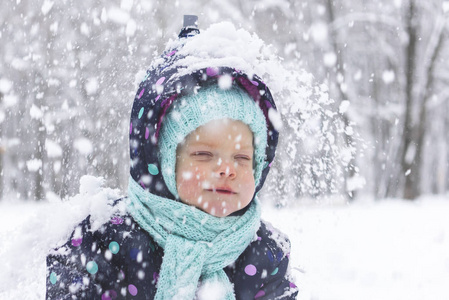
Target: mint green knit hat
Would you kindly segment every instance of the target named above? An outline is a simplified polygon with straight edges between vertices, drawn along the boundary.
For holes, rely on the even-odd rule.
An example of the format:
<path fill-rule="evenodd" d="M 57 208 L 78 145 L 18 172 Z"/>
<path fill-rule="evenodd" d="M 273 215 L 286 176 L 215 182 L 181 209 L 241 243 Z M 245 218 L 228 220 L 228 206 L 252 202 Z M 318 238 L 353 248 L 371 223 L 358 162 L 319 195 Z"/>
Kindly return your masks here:
<path fill-rule="evenodd" d="M 226 118 L 242 121 L 243 123 L 247 124 L 253 133 L 255 150 L 254 155 L 255 166 L 254 171 L 255 184 L 258 185 L 263 171 L 266 153 L 265 152 L 267 144 L 267 128 L 265 116 L 256 102 L 244 91 L 240 88 L 234 85 L 229 89 L 222 89 L 217 85 L 210 86 L 201 88 L 196 94 L 187 95 L 176 100 L 163 120 L 160 134 L 159 147 L 161 170 L 165 182 L 170 192 L 178 199 L 178 195 L 176 185 L 175 166 L 176 168 L 176 152 L 178 144 L 182 142 L 186 136 L 200 126 L 214 120 Z"/>

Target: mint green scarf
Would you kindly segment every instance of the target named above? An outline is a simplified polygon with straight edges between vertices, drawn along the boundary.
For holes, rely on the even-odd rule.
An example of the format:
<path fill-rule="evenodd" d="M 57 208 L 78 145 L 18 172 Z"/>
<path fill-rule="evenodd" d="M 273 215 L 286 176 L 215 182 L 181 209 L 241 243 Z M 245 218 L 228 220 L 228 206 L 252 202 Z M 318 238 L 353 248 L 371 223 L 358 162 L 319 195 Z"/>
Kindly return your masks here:
<path fill-rule="evenodd" d="M 179 299 L 193 300 L 200 281 L 202 285 L 211 287 L 222 292 L 222 299 L 235 299 L 232 285 L 223 269 L 235 261 L 254 238 L 260 224 L 260 203 L 255 198 L 243 216 L 231 216 L 220 218 L 210 215 L 194 207 L 169 199 L 158 196 L 145 191 L 130 177 L 128 190 L 129 196 L 128 211 L 142 228 L 165 250 L 157 285 L 156 300 Z"/>

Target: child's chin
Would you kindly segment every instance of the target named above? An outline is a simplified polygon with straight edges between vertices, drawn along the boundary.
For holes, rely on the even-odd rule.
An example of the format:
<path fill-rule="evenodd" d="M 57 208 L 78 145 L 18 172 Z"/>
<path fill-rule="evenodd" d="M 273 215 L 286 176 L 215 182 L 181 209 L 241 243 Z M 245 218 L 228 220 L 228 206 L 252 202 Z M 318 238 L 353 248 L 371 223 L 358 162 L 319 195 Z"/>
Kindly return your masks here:
<path fill-rule="evenodd" d="M 210 208 L 212 209 L 204 210 L 204 211 L 209 214 L 216 217 L 225 217 L 231 214 L 234 211 L 231 211 L 225 208 L 218 209 L 214 208 Z"/>

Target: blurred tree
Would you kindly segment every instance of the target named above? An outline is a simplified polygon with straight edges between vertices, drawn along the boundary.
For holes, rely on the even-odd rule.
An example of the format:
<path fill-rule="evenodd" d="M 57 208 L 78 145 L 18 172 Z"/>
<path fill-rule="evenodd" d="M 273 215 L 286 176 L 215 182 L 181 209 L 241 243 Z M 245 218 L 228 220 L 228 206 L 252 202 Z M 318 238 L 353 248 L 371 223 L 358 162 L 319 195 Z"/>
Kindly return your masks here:
<path fill-rule="evenodd" d="M 259 36 L 282 56 L 286 72 L 297 71 L 290 80 L 296 88 L 278 95 L 279 108 L 283 115 L 283 128 L 278 155 L 271 177 L 275 190 L 269 191 L 289 198 L 318 197 L 332 193 L 371 194 L 376 198 L 393 197 L 415 198 L 424 193 L 445 193 L 449 188 L 449 144 L 446 134 L 449 127 L 447 85 L 448 81 L 447 2 L 442 0 L 353 2 L 349 0 L 261 1 L 251 0 L 199 1 L 93 0 L 84 1 L 6 0 L 0 12 L 0 85 L 2 118 L 1 131 L 3 172 L 1 177 L 2 195 L 16 195 L 21 198 L 45 199 L 55 194 L 62 198 L 77 192 L 80 176 L 86 173 L 105 177 L 109 186 L 126 187 L 128 174 L 128 118 L 136 86 L 155 54 L 160 53 L 168 39 L 175 38 L 182 23 L 182 14 L 198 14 L 200 29 L 206 29 L 212 22 L 229 21 Z M 328 90 L 318 83 L 327 83 Z"/>
<path fill-rule="evenodd" d="M 442 48 L 445 36 L 446 18 L 441 2 L 421 4 L 421 8 L 416 0 L 409 0 L 408 7 L 406 14 L 406 24 L 405 29 L 408 36 L 408 42 L 406 46 L 405 62 L 406 78 L 406 99 L 404 125 L 404 132 L 402 138 L 402 146 L 401 159 L 402 171 L 405 176 L 404 183 L 403 197 L 406 199 L 415 199 L 421 195 L 422 162 L 423 160 L 424 140 L 428 126 L 427 121 L 428 114 L 427 109 L 429 99 L 433 96 L 434 92 L 435 69 L 438 58 Z M 419 42 L 420 38 L 420 32 L 428 37 L 423 47 Z M 426 20 L 430 19 L 425 12 L 430 10 L 433 17 L 430 25 Z M 420 51 L 421 47 L 425 48 Z"/>

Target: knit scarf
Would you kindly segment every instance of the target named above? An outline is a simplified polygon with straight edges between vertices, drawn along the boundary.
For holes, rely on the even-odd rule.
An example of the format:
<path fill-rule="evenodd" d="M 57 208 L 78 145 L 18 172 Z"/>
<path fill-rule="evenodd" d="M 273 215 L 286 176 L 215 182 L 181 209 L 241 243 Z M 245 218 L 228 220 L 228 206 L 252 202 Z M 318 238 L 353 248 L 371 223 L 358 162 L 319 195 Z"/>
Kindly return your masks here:
<path fill-rule="evenodd" d="M 193 300 L 195 297 L 199 281 L 203 286 L 208 286 L 221 293 L 220 299 L 235 299 L 232 285 L 223 269 L 235 261 L 254 238 L 260 224 L 260 205 L 258 200 L 254 199 L 246 212 L 242 216 L 215 217 L 196 208 L 173 200 L 155 195 L 145 191 L 130 177 L 128 190 L 129 196 L 128 211 L 140 226 L 149 233 L 156 243 L 164 249 L 164 254 L 157 285 L 156 300 L 178 299 Z"/>

